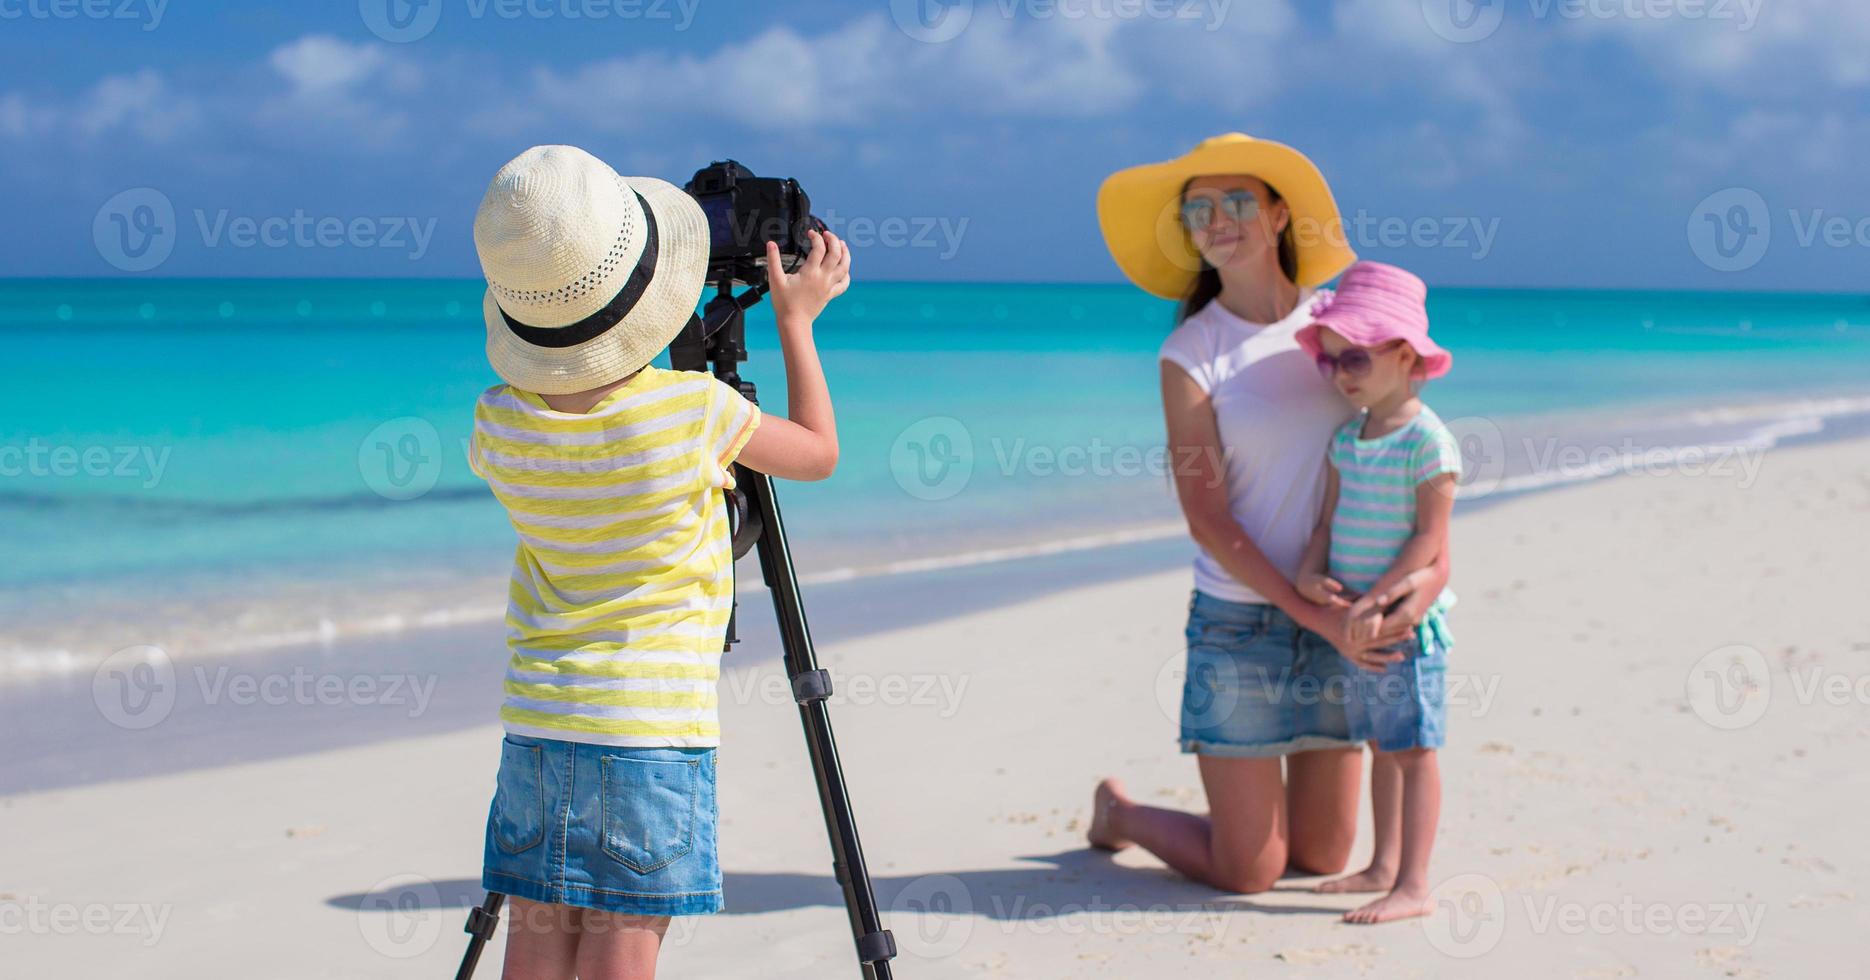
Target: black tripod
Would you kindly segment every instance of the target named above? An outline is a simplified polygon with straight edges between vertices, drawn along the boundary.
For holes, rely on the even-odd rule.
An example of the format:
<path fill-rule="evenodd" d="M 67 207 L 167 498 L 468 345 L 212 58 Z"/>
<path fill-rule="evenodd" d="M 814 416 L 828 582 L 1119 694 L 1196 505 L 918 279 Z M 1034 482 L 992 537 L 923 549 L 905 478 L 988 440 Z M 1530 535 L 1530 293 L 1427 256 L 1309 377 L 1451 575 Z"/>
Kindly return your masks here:
<path fill-rule="evenodd" d="M 832 851 L 834 875 L 842 888 L 864 980 L 890 980 L 893 975 L 889 961 L 897 952 L 893 936 L 882 925 L 843 776 L 826 703 L 833 690 L 830 674 L 818 666 L 771 476 L 736 465 L 736 491 L 728 495 L 735 516 L 734 551 L 737 558 L 756 545 L 763 578 L 772 596 L 786 667 L 800 713 Z M 670 348 L 672 368 L 710 372 L 757 403 L 755 386 L 738 376 L 738 364 L 746 360 L 744 313 L 767 293 L 764 283 L 736 296 L 730 279 L 723 279 L 701 315 L 692 318 Z M 455 980 L 470 980 L 485 944 L 497 926 L 505 895 L 489 892 L 483 904 L 471 910 L 465 929 L 472 937 Z M 734 618 L 730 618 L 726 639 L 729 646 L 737 640 Z"/>

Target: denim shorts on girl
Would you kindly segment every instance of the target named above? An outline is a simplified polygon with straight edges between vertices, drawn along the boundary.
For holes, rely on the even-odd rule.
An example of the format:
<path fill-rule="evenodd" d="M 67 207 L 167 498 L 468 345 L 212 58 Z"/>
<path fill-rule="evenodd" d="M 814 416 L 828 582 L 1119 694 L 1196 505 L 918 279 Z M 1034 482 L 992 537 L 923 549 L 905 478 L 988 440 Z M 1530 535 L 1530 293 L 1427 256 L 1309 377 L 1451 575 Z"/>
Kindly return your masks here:
<path fill-rule="evenodd" d="M 1302 628 L 1275 605 L 1226 601 L 1198 591 L 1192 597 L 1185 635 L 1187 649 L 1180 722 L 1181 747 L 1185 753 L 1233 757 L 1272 757 L 1312 750 L 1354 747 L 1346 711 L 1353 668 L 1326 640 Z"/>
<path fill-rule="evenodd" d="M 487 889 L 527 900 L 644 916 L 714 914 L 723 907 L 721 873 L 717 855 L 716 750 L 712 748 L 624 748 L 507 734 L 503 742 L 496 791 L 487 823 L 482 884 Z"/>
<path fill-rule="evenodd" d="M 1452 647 L 1452 638 L 1440 613 L 1431 613 L 1417 629 L 1414 640 L 1389 649 L 1403 654 L 1403 660 L 1388 665 L 1383 672 L 1356 670 L 1354 695 L 1348 708 L 1351 734 L 1358 742 L 1369 742 L 1376 750 L 1385 752 L 1441 748 L 1445 739 L 1445 696 L 1447 656 Z"/>

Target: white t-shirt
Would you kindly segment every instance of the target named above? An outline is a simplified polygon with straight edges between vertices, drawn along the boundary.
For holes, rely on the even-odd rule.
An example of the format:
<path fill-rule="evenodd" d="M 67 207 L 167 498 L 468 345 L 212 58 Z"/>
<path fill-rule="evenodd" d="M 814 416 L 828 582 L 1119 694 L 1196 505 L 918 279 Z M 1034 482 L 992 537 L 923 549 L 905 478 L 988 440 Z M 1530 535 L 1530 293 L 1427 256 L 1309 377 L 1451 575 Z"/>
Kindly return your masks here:
<path fill-rule="evenodd" d="M 1210 398 L 1223 451 L 1227 454 L 1225 481 L 1232 516 L 1275 568 L 1289 578 L 1295 577 L 1323 501 L 1328 447 L 1335 430 L 1351 418 L 1354 410 L 1322 376 L 1295 340 L 1296 332 L 1310 322 L 1315 303 L 1330 293 L 1304 289 L 1292 313 L 1274 324 L 1244 321 L 1215 300 L 1177 327 L 1162 346 L 1158 357 L 1182 368 Z M 1223 600 L 1259 603 L 1267 600 L 1234 578 L 1203 549 L 1194 566 L 1196 589 Z"/>

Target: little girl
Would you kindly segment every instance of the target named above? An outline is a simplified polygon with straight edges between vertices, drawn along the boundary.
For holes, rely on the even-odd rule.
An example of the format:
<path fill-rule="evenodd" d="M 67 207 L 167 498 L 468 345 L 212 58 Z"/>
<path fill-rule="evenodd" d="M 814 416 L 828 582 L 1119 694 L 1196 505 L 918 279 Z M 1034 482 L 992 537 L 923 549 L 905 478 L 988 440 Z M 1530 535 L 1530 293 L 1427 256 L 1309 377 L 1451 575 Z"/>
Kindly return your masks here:
<path fill-rule="evenodd" d="M 624 177 L 577 147 L 549 146 L 528 150 L 496 173 L 473 224 L 476 245 L 489 286 L 484 302 L 488 359 L 504 383 L 479 397 L 469 450 L 470 464 L 490 485 L 520 537 L 509 592 L 503 747 L 485 838 L 483 886 L 511 897 L 505 975 L 533 978 L 651 978 L 670 916 L 714 913 L 722 907 L 716 807 L 717 693 L 720 657 L 733 599 L 733 556 L 722 489 L 732 487 L 735 461 L 776 477 L 817 480 L 829 476 L 839 455 L 832 407 L 812 339 L 813 319 L 849 286 L 849 250 L 834 235 L 813 233 L 811 252 L 789 276 L 768 244 L 768 280 L 787 371 L 789 419 L 766 418 L 739 392 L 707 374 L 664 370 L 650 365 L 693 314 L 703 286 L 711 239 L 703 209 L 678 187 L 649 177 Z"/>
<path fill-rule="evenodd" d="M 1362 261 L 1347 269 L 1332 300 L 1297 335 L 1297 341 L 1360 414 L 1337 431 L 1331 439 L 1325 501 L 1296 583 L 1299 592 L 1318 604 L 1350 603 L 1348 648 L 1380 631 L 1385 611 L 1381 599 L 1445 553 L 1460 464 L 1459 445 L 1444 424 L 1417 396 L 1421 382 L 1447 374 L 1453 358 L 1429 338 L 1423 281 L 1398 267 Z M 1440 776 L 1435 750 L 1443 743 L 1445 663 L 1452 642 L 1444 618 L 1455 597 L 1444 590 L 1409 641 L 1386 651 L 1358 655 L 1347 712 L 1352 739 L 1373 744 L 1372 797 L 1376 849 L 1365 871 L 1319 885 L 1322 893 L 1387 891 L 1386 895 L 1346 914 L 1345 921 L 1368 924 L 1427 914 L 1431 909 L 1428 864 L 1440 808 Z"/>

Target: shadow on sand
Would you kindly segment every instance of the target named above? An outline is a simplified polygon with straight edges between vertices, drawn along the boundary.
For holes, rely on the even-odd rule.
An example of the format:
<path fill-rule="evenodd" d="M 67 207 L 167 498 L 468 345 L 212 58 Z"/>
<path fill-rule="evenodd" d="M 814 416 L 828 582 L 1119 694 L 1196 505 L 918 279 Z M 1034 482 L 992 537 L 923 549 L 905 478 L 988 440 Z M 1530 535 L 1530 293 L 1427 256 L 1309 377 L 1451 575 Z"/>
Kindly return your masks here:
<path fill-rule="evenodd" d="M 1025 867 L 904 876 L 872 874 L 879 905 L 886 911 L 980 916 L 997 921 L 1034 920 L 1088 912 L 1171 911 L 1231 911 L 1273 914 L 1342 914 L 1344 909 L 1312 904 L 1266 904 L 1245 896 L 1227 895 L 1161 870 L 1138 870 L 1117 865 L 1102 851 L 1076 849 L 1022 858 Z M 724 874 L 728 905 L 723 914 L 753 914 L 807 908 L 844 906 L 840 888 L 829 874 L 730 871 Z M 415 911 L 432 908 L 466 908 L 480 903 L 485 894 L 478 879 L 450 879 L 438 881 L 410 880 L 386 889 L 331 897 L 326 904 L 336 908 Z"/>

